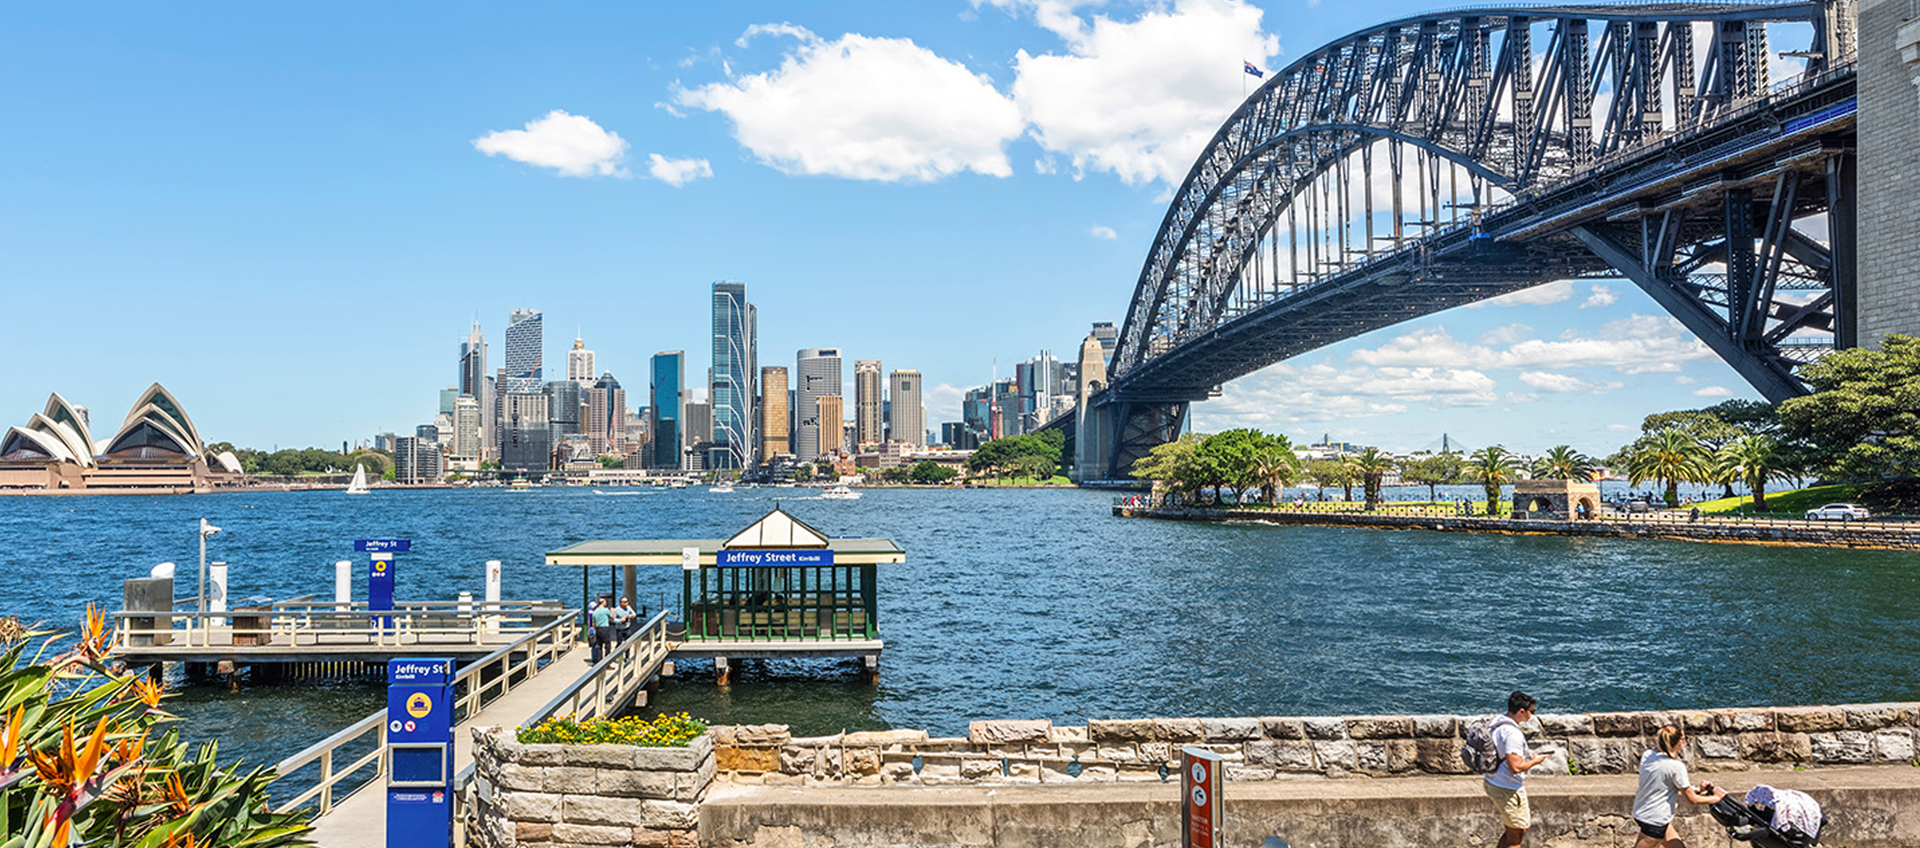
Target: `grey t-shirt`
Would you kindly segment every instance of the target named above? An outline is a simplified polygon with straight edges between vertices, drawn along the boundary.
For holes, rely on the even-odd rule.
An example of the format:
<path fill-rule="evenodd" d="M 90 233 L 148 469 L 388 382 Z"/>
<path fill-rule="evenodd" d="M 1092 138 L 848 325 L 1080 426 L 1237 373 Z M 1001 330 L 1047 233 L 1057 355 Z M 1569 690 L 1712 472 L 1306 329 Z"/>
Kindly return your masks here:
<path fill-rule="evenodd" d="M 1685 763 L 1656 750 L 1647 750 L 1639 763 L 1639 782 L 1632 813 L 1635 820 L 1656 826 L 1669 824 L 1675 816 L 1680 798 L 1679 791 L 1691 784 Z"/>

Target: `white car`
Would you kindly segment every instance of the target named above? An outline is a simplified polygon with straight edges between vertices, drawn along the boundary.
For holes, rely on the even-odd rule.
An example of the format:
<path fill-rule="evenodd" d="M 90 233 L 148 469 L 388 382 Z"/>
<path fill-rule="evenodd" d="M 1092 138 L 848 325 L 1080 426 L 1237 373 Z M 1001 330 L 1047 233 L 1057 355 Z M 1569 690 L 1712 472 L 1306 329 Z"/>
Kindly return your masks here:
<path fill-rule="evenodd" d="M 1808 510 L 1805 514 L 1805 520 L 1864 520 L 1869 518 L 1869 511 L 1864 507 L 1854 504 L 1837 503 L 1824 505 L 1815 509 Z"/>

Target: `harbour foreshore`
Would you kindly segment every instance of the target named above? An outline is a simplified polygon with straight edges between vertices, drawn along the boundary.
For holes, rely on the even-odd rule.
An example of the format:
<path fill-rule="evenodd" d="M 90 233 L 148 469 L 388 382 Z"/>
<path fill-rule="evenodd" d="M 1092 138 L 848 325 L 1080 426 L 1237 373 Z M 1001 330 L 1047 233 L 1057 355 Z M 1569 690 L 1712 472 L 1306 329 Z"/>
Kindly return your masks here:
<path fill-rule="evenodd" d="M 1691 520 L 1686 516 L 1605 518 L 1591 520 L 1541 519 L 1359 511 L 1333 511 L 1158 505 L 1122 503 L 1114 505 L 1111 513 L 1117 517 L 1210 522 L 1253 522 L 1285 526 L 1332 526 L 1376 529 L 1498 533 L 1514 535 L 1543 534 L 1611 538 L 1684 540 L 1700 542 L 1893 550 L 1920 550 L 1920 523 L 1726 519 L 1707 517 Z"/>
<path fill-rule="evenodd" d="M 1448 848 L 1487 844 L 1496 831 L 1492 808 L 1457 754 L 1467 727 L 1486 716 L 1374 715 L 1358 716 L 1125 719 L 1059 727 L 1046 720 L 976 721 L 965 737 L 942 738 L 909 729 L 795 738 L 781 725 L 714 727 L 684 759 L 680 775 L 662 775 L 663 755 L 609 750 L 619 746 L 541 746 L 516 744 L 504 730 L 477 729 L 480 772 L 488 778 L 479 806 L 481 845 L 654 844 L 663 828 L 679 828 L 677 844 L 712 846 L 1178 846 L 1181 748 L 1192 746 L 1217 754 L 1223 761 L 1229 844 L 1252 846 L 1275 834 L 1299 848 Z M 1920 703 L 1540 715 L 1522 727 L 1532 748 L 1550 757 L 1529 776 L 1535 821 L 1529 844 L 1584 848 L 1630 844 L 1635 828 L 1629 817 L 1639 757 L 1658 728 L 1672 722 L 1687 728 L 1693 776 L 1739 792 L 1757 783 L 1807 790 L 1829 811 L 1823 843 L 1861 848 L 1917 848 L 1920 835 L 1920 768 L 1915 765 Z M 1699 808 L 1689 808 L 1680 826 L 1700 844 L 1717 844 L 1720 832 Z"/>

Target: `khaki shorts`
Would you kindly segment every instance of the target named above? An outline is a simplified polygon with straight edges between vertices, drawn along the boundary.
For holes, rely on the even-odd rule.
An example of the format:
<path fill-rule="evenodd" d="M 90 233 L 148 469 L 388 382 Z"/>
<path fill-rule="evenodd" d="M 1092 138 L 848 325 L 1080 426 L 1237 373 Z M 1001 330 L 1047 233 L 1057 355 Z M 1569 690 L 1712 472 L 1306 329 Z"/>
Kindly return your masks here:
<path fill-rule="evenodd" d="M 1499 787 L 1483 780 L 1483 787 L 1487 796 L 1496 803 L 1502 825 L 1510 829 L 1526 830 L 1530 825 L 1530 809 L 1525 789 L 1511 790 Z"/>

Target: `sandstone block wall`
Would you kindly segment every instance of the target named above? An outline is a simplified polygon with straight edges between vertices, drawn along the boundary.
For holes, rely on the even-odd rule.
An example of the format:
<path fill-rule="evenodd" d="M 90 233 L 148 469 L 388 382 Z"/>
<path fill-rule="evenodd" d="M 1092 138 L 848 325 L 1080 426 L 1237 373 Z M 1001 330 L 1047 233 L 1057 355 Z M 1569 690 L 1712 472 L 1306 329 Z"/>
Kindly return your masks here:
<path fill-rule="evenodd" d="M 716 771 L 712 738 L 701 736 L 684 748 L 646 748 L 624 745 L 521 744 L 500 728 L 474 728 L 473 840 L 481 848 L 544 848 L 548 846 L 589 846 L 611 848 L 692 848 L 697 845 L 699 806 Z"/>
<path fill-rule="evenodd" d="M 1224 756 L 1230 782 L 1468 773 L 1457 757 L 1467 726 L 1488 716 L 1383 715 L 1338 717 L 1171 718 L 1090 721 L 1086 726 L 1057 726 L 1045 720 L 974 721 L 967 737 L 938 738 L 918 729 L 848 733 L 817 737 L 793 737 L 783 725 L 715 727 L 711 732 L 715 781 L 756 785 L 862 785 L 1077 784 L 1177 781 L 1181 746 L 1198 746 Z M 1699 769 L 1717 771 L 1914 762 L 1920 741 L 1920 703 L 1541 715 L 1522 728 L 1534 749 L 1553 756 L 1531 775 L 1632 774 L 1659 727 L 1676 722 L 1689 730 L 1689 756 Z"/>
<path fill-rule="evenodd" d="M 1920 56 L 1905 55 L 1914 33 L 1905 26 L 1920 17 L 1920 10 L 1912 0 L 1861 0 L 1858 21 L 1859 160 L 1858 165 L 1858 327 L 1862 346 L 1877 347 L 1885 333 L 1920 333 L 1920 193 L 1911 189 L 1912 175 L 1920 170 L 1920 99 L 1913 80 L 1920 75 Z"/>

